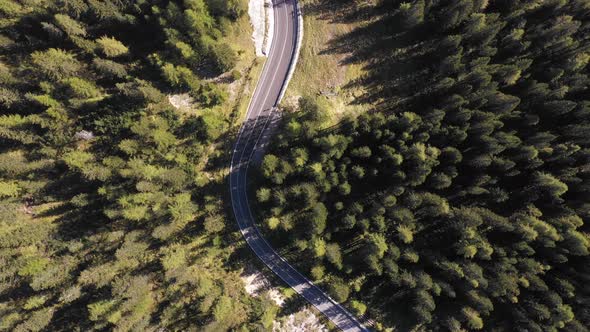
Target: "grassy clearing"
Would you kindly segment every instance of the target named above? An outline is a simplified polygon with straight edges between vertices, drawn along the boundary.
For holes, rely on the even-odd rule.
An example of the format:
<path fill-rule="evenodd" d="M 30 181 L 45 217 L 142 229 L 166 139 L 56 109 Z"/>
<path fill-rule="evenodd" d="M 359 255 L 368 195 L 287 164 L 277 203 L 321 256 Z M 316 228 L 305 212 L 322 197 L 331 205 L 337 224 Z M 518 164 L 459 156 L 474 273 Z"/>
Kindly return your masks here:
<path fill-rule="evenodd" d="M 367 109 L 367 105 L 356 105 L 352 104 L 356 96 L 361 94 L 360 88 L 345 88 L 346 84 L 355 80 L 363 75 L 363 64 L 343 64 L 346 54 L 336 54 L 329 51 L 331 41 L 338 37 L 348 33 L 358 26 L 353 23 L 342 23 L 336 22 L 332 8 L 319 6 L 320 0 L 303 0 L 301 2 L 304 18 L 304 36 L 300 53 L 300 58 L 286 94 L 286 103 L 294 103 L 298 97 L 307 95 L 312 96 L 324 95 L 330 104 L 331 122 L 337 122 L 345 114 L 357 114 Z M 305 9 L 313 5 L 315 9 L 312 13 Z"/>
<path fill-rule="evenodd" d="M 225 37 L 237 53 L 239 57 L 235 69 L 241 73 L 241 78 L 235 81 L 227 81 L 222 78 L 227 75 L 227 73 L 221 76 L 216 83 L 220 85 L 228 93 L 229 97 L 224 103 L 208 111 L 215 117 L 227 124 L 224 130 L 229 134 L 223 136 L 223 140 L 217 142 L 211 146 L 211 151 L 215 150 L 211 157 L 217 159 L 221 158 L 223 165 L 216 165 L 214 172 L 207 172 L 207 176 L 210 181 L 217 183 L 221 185 L 225 185 L 225 179 L 228 173 L 229 162 L 231 147 L 235 138 L 231 133 L 237 131 L 247 111 L 248 106 L 264 64 L 263 58 L 256 57 L 255 50 L 250 36 L 252 36 L 252 27 L 247 14 L 236 21 L 226 26 L 225 33 Z"/>
<path fill-rule="evenodd" d="M 240 120 L 245 116 L 251 99 L 257 84 L 263 68 L 265 62 L 263 58 L 257 58 L 253 60 L 250 68 L 245 76 L 245 80 L 242 92 L 236 103 Z M 242 121 L 238 121 L 237 125 L 240 125 Z"/>
<path fill-rule="evenodd" d="M 230 25 L 226 31 L 226 35 L 224 38 L 234 49 L 239 55 L 239 60 L 235 69 L 242 70 L 249 66 L 254 58 L 256 57 L 254 47 L 250 36 L 252 36 L 252 27 L 250 23 L 249 17 L 247 14 L 242 16 L 235 22 Z"/>
<path fill-rule="evenodd" d="M 254 77 L 258 77 L 259 72 L 258 68 L 261 62 L 257 59 L 251 37 L 253 32 L 248 15 L 243 15 L 234 22 L 225 21 L 222 30 L 224 34 L 224 38 L 238 55 L 236 64 L 233 70 L 209 80 L 220 86 L 226 92 L 228 97 L 226 101 L 220 105 L 214 107 L 210 110 L 217 115 L 221 116 L 231 122 L 236 122 L 231 117 L 233 112 L 238 108 L 241 113 L 243 107 L 244 100 L 249 100 L 249 94 L 253 80 L 255 85 Z M 234 80 L 231 76 L 234 71 L 241 73 L 241 78 Z M 229 124 L 234 126 L 234 123 Z"/>
<path fill-rule="evenodd" d="M 254 46 L 250 37 L 253 31 L 248 15 L 243 15 L 239 20 L 229 26 L 226 38 L 229 44 L 235 49 L 239 56 L 239 59 L 235 69 L 241 73 L 242 77 L 237 83 L 227 84 L 222 84 L 229 90 L 233 90 L 229 103 L 226 107 L 230 111 L 237 111 L 237 119 L 233 119 L 232 126 L 239 126 L 242 122 L 234 120 L 241 120 L 247 111 L 248 105 L 257 83 L 264 64 L 264 59 L 256 57 Z"/>

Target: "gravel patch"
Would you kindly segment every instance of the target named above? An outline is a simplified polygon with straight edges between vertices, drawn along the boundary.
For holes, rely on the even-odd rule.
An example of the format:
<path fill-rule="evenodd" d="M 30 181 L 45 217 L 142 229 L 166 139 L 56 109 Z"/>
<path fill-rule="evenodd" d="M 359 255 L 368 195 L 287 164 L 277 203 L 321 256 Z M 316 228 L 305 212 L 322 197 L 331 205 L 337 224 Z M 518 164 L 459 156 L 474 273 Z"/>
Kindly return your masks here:
<path fill-rule="evenodd" d="M 168 99 L 171 105 L 177 109 L 183 111 L 187 111 L 191 109 L 192 108 L 193 100 L 188 93 L 186 93 L 182 94 L 168 95 Z"/>
<path fill-rule="evenodd" d="M 304 309 L 294 314 L 292 314 L 279 321 L 273 321 L 273 332 L 307 332 L 312 331 L 323 332 L 327 332 L 328 330 L 320 321 L 317 317 L 312 311 L 308 309 Z"/>
<path fill-rule="evenodd" d="M 310 331 L 327 332 L 328 330 L 318 317 L 309 309 L 306 308 L 293 314 L 279 318 L 273 322 L 272 332 L 308 332 Z M 244 283 L 246 292 L 252 296 L 260 296 L 266 292 L 273 301 L 281 308 L 284 304 L 286 299 L 278 289 L 272 287 L 268 279 L 260 272 L 253 269 L 248 269 L 240 276 Z"/>

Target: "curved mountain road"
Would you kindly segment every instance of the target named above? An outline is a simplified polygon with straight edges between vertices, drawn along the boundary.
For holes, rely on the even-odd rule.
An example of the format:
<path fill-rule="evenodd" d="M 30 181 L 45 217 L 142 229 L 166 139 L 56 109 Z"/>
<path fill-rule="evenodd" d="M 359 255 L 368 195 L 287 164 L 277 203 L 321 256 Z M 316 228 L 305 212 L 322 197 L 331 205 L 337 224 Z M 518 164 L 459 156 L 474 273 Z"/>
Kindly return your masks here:
<path fill-rule="evenodd" d="M 270 51 L 249 106 L 245 120 L 240 129 L 233 151 L 230 168 L 230 188 L 232 205 L 237 222 L 242 233 L 248 244 L 259 258 L 277 275 L 334 323 L 339 328 L 344 331 L 368 331 L 355 317 L 316 286 L 289 264 L 278 254 L 274 250 L 263 237 L 255 225 L 247 196 L 247 175 L 250 162 L 255 158 L 261 158 L 263 151 L 262 147 L 267 144 L 271 136 L 268 128 L 273 126 L 279 120 L 274 111 L 281 97 L 281 93 L 287 82 L 287 76 L 294 61 L 298 32 L 298 14 L 296 0 L 273 0 L 274 26 L 274 33 Z"/>

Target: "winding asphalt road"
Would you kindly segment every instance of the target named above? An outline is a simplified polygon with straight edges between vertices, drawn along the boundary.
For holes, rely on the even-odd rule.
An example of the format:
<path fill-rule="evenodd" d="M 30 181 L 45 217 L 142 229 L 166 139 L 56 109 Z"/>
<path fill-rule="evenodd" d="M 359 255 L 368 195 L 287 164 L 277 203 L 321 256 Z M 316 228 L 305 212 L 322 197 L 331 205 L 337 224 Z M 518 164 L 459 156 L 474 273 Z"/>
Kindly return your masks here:
<path fill-rule="evenodd" d="M 263 237 L 255 225 L 248 201 L 247 188 L 247 175 L 249 165 L 254 158 L 261 158 L 263 151 L 263 147 L 267 145 L 271 137 L 272 128 L 279 121 L 275 108 L 279 101 L 283 87 L 286 83 L 288 73 L 293 61 L 295 53 L 298 29 L 297 9 L 295 0 L 272 0 L 274 8 L 274 34 L 270 51 L 257 86 L 252 97 L 245 120 L 241 127 L 234 147 L 230 169 L 230 188 L 232 204 L 235 216 L 240 229 L 248 244 L 259 258 L 276 274 L 298 293 L 327 317 L 339 328 L 344 331 L 368 331 L 355 317 L 321 290 L 278 255 Z"/>

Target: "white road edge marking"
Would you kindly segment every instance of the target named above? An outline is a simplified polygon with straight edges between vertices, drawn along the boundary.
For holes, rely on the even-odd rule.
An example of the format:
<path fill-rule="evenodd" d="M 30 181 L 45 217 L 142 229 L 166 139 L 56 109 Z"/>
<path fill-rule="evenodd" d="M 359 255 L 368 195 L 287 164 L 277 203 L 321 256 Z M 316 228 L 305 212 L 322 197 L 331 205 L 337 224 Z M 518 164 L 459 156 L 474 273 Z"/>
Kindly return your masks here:
<path fill-rule="evenodd" d="M 335 301 L 321 290 L 313 285 L 314 284 L 301 274 L 288 263 L 283 257 L 279 255 L 259 232 L 255 225 L 253 217 L 248 201 L 248 197 L 246 194 L 246 204 L 252 225 L 248 228 L 253 228 L 256 236 L 264 242 L 270 250 L 270 255 L 278 258 L 284 263 L 301 278 L 305 281 L 305 286 L 298 284 L 292 287 L 305 298 L 303 291 L 307 288 L 315 288 L 319 293 L 327 298 L 331 303 L 333 307 L 324 309 L 318 308 L 322 313 L 328 310 L 335 310 L 340 309 L 340 313 L 335 316 L 339 319 L 342 313 L 348 318 L 361 327 L 361 330 L 366 330 L 359 321 Z M 257 139 L 247 162 L 244 177 L 244 190 L 246 190 L 247 180 L 246 175 L 256 146 L 274 110 L 274 106 L 271 110 L 268 118 L 264 125 L 263 130 Z M 260 88 L 262 87 L 266 77 L 262 77 L 262 81 L 258 82 L 257 85 L 256 90 L 249 104 L 246 116 L 246 121 L 248 121 L 251 110 L 252 112 L 251 106 L 256 98 Z M 233 152 L 230 164 L 230 187 L 233 180 L 233 167 L 234 157 L 236 156 L 237 148 Z M 241 225 L 240 219 L 235 206 L 233 203 L 233 190 L 230 190 L 230 193 L 232 201 L 232 208 L 239 224 Z M 288 271 L 273 263 L 276 269 L 283 272 L 292 279 L 293 282 L 297 280 Z M 240 143 L 245 126 L 243 124 L 239 130 L 237 140 L 235 144 L 236 146 Z M 239 167 L 242 167 L 242 159 L 246 149 L 244 148 L 238 160 Z M 251 241 L 261 253 L 264 254 L 264 250 L 255 241 Z M 273 45 L 271 45 L 271 51 L 268 58 L 269 60 L 271 58 L 274 47 L 274 42 L 276 34 L 273 35 Z M 262 75 L 267 71 L 271 61 L 265 62 L 265 63 Z M 245 238 L 250 229 L 245 230 L 240 227 L 241 232 Z M 263 110 L 261 110 L 256 117 L 253 127 L 254 128 L 260 115 Z M 239 187 L 240 179 L 240 171 L 236 174 L 238 185 Z M 238 199 L 238 203 L 242 211 L 244 210 L 240 199 Z M 266 101 L 269 92 L 268 90 L 263 101 L 263 106 Z M 282 64 L 283 57 L 280 57 L 278 67 Z M 279 277 L 289 284 L 289 282 L 278 273 Z M 277 72 L 274 72 L 271 82 L 275 79 Z M 284 53 L 285 41 L 281 50 L 281 54 Z M 313 302 L 308 299 L 308 300 L 312 305 L 316 306 Z M 248 135 L 248 141 L 251 136 L 254 132 Z M 256 253 L 258 257 L 261 254 Z M 338 322 L 333 322 L 338 325 Z M 276 11 L 274 11 L 274 12 L 276 16 Z"/>

